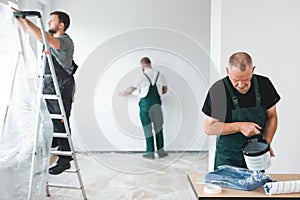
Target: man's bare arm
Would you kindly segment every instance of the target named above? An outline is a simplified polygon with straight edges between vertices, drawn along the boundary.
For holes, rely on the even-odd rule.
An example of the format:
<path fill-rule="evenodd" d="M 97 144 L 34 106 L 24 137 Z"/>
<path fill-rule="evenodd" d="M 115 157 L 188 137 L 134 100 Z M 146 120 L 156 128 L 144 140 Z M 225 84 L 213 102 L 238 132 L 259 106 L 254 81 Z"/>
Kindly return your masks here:
<path fill-rule="evenodd" d="M 18 17 L 18 21 L 19 21 L 22 27 L 26 33 L 40 41 L 42 41 L 42 36 L 40 28 L 33 23 L 29 20 L 26 18 Z M 50 34 L 46 32 L 46 35 L 49 46 L 56 49 L 60 49 L 60 41 L 56 38 L 54 37 Z M 14 9 L 12 10 L 19 11 L 15 9 Z"/>
<path fill-rule="evenodd" d="M 119 95 L 122 96 L 130 95 L 136 88 L 134 87 L 128 87 L 126 90 L 119 92 Z"/>
<path fill-rule="evenodd" d="M 254 123 L 250 122 L 221 122 L 217 119 L 207 116 L 205 116 L 204 121 L 204 130 L 207 135 L 227 135 L 235 133 L 240 132 L 246 136 L 247 137 L 254 136 L 252 135 L 260 134 L 260 129 L 262 128 L 258 125 Z"/>

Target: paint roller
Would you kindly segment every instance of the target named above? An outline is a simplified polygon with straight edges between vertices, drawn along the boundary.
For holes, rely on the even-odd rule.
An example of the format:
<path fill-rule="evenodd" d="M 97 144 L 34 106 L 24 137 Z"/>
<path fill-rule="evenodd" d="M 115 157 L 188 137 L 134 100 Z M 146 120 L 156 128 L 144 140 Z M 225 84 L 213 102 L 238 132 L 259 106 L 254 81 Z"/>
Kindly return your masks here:
<path fill-rule="evenodd" d="M 264 189 L 267 195 L 268 194 L 270 195 L 275 194 L 293 193 L 297 193 L 300 192 L 300 180 L 296 180 L 292 181 L 285 181 L 273 182 L 269 182 L 264 185 Z"/>

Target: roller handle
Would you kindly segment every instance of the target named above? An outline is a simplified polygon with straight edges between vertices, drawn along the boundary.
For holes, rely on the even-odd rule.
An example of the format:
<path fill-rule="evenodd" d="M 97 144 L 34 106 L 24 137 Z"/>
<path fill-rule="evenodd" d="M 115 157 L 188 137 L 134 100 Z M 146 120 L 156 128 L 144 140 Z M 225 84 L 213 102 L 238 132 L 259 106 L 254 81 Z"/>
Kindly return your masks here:
<path fill-rule="evenodd" d="M 40 12 L 36 11 L 19 11 L 17 12 L 13 12 L 14 16 L 18 18 L 19 17 L 25 18 L 27 16 L 38 16 L 36 17 L 41 18 L 41 16 Z"/>

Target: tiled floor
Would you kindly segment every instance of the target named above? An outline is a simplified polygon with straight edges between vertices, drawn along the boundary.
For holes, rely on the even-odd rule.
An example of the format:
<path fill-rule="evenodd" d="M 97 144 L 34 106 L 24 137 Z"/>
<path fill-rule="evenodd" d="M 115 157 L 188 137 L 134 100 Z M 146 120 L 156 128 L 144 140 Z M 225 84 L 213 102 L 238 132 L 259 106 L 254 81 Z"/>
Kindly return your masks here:
<path fill-rule="evenodd" d="M 152 160 L 142 158 L 142 153 L 101 153 L 77 154 L 78 159 L 88 199 L 93 200 L 117 200 L 121 199 L 130 200 L 167 200 L 171 199 L 176 200 L 190 200 L 197 199 L 187 179 L 187 173 L 198 173 L 207 171 L 207 153 L 184 152 L 186 153 L 170 153 L 168 157 Z M 82 199 L 81 193 L 76 190 L 56 188 L 50 188 L 51 197 L 46 199 L 61 200 L 71 200 Z M 63 174 L 50 178 L 56 182 L 63 182 L 69 184 L 77 184 L 77 179 L 75 174 Z"/>

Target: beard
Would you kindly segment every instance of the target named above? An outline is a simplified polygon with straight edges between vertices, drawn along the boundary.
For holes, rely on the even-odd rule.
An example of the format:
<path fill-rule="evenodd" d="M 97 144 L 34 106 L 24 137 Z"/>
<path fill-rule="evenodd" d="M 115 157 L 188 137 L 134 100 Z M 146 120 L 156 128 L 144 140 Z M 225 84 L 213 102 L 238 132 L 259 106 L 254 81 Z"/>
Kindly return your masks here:
<path fill-rule="evenodd" d="M 51 34 L 55 34 L 57 32 L 55 30 L 51 29 L 50 29 L 47 31 Z"/>
<path fill-rule="evenodd" d="M 53 35 L 54 34 L 56 34 L 58 30 L 58 27 L 56 26 L 50 28 L 49 26 L 48 32 Z"/>

